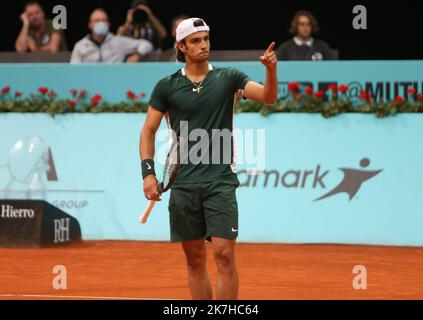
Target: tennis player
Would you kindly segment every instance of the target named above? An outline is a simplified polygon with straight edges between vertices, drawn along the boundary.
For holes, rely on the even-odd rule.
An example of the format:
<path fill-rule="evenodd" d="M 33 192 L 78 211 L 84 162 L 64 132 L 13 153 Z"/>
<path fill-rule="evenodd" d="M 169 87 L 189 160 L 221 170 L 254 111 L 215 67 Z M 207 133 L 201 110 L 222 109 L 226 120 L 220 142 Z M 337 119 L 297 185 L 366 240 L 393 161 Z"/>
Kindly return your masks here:
<path fill-rule="evenodd" d="M 180 242 L 186 257 L 188 272 L 189 287 L 193 299 L 213 299 L 212 289 L 206 267 L 206 239 L 210 241 L 217 270 L 217 278 L 216 299 L 238 299 L 239 282 L 235 259 L 235 246 L 238 233 L 238 210 L 235 190 L 240 185 L 234 170 L 232 158 L 228 163 L 211 161 L 217 151 L 212 149 L 212 130 L 217 129 L 222 130 L 227 129 L 232 132 L 233 108 L 236 95 L 241 92 L 244 98 L 260 101 L 267 104 L 274 104 L 277 98 L 277 59 L 273 50 L 273 42 L 259 59 L 266 69 L 266 79 L 264 85 L 251 81 L 247 75 L 235 69 L 215 67 L 208 63 L 210 49 L 209 26 L 200 18 L 190 18 L 181 22 L 176 30 L 177 56 L 178 61 L 185 62 L 185 66 L 174 74 L 164 78 L 157 83 L 152 93 L 145 123 L 141 131 L 140 144 L 140 153 L 145 197 L 150 200 L 159 200 L 158 185 L 154 170 L 155 136 L 164 114 L 168 124 L 177 135 L 181 134 L 181 124 L 185 123 L 190 134 L 196 129 L 203 129 L 210 135 L 208 151 L 204 157 L 211 160 L 207 163 L 194 163 L 190 161 L 180 166 L 178 174 L 171 189 L 169 204 L 171 242 Z M 188 141 L 189 149 L 196 142 Z M 233 141 L 229 139 L 231 154 Z"/>

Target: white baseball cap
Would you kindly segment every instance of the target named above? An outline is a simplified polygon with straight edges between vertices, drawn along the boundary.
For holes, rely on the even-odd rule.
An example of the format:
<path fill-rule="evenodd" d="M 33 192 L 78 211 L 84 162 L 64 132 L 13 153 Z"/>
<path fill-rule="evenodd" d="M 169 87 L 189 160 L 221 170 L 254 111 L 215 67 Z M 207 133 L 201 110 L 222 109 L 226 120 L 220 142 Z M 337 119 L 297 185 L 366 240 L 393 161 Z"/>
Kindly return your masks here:
<path fill-rule="evenodd" d="M 176 42 L 180 42 L 188 36 L 194 33 L 204 31 L 210 31 L 210 29 L 203 19 L 197 18 L 190 18 L 182 21 L 178 26 L 176 30 Z"/>

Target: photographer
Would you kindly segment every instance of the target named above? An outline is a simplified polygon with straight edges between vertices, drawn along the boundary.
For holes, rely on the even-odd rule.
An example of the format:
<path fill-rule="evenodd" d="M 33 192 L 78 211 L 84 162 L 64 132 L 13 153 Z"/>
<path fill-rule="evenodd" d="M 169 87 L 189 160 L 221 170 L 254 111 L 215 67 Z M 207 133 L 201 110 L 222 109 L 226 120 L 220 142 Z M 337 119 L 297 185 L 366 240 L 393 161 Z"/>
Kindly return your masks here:
<path fill-rule="evenodd" d="M 167 34 L 166 30 L 160 21 L 153 13 L 151 9 L 150 9 L 146 0 L 134 0 L 131 5 L 131 9 L 128 10 L 125 24 L 118 29 L 117 34 L 123 36 L 127 36 L 136 39 L 144 39 L 153 43 L 154 49 L 161 49 L 162 41 L 166 38 Z"/>

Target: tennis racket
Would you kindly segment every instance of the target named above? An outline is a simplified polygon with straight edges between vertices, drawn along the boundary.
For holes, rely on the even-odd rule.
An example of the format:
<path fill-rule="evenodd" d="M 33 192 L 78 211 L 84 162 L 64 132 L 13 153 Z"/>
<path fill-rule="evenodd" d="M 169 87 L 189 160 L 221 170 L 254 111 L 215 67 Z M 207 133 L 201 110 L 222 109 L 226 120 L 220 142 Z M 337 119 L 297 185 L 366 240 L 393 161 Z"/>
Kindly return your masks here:
<path fill-rule="evenodd" d="M 162 180 L 158 185 L 158 192 L 160 198 L 161 194 L 169 190 L 173 183 L 178 173 L 180 162 L 180 152 L 182 144 L 182 141 L 179 136 L 172 144 L 169 152 L 167 156 L 166 161 L 164 168 Z M 149 203 L 140 217 L 140 223 L 145 224 L 156 202 L 155 200 L 149 200 Z"/>

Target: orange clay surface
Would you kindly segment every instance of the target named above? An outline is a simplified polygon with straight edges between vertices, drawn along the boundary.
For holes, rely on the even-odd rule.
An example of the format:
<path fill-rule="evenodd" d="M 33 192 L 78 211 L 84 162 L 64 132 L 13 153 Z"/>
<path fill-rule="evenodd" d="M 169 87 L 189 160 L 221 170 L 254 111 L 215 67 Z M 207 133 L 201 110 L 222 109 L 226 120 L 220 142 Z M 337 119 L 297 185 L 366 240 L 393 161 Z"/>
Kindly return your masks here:
<path fill-rule="evenodd" d="M 0 299 L 102 299 L 125 298 L 150 299 L 189 299 L 185 261 L 180 245 L 162 242 L 86 241 L 80 244 L 57 248 L 29 249 L 12 249 L 0 248 Z M 423 248 L 333 245 L 237 244 L 237 260 L 240 279 L 240 299 L 423 299 Z M 352 285 L 354 275 L 353 270 L 354 265 L 364 265 L 367 270 L 367 290 L 355 290 Z M 56 275 L 52 273 L 54 265 L 64 265 L 67 271 L 67 290 L 55 290 L 52 285 L 53 279 Z M 216 273 L 212 255 L 212 247 L 208 245 L 208 267 L 213 286 L 215 285 Z"/>

